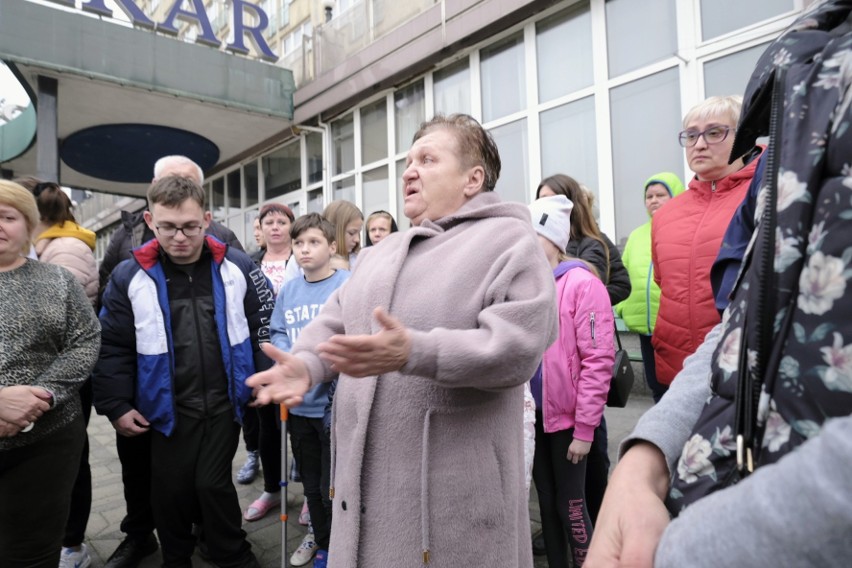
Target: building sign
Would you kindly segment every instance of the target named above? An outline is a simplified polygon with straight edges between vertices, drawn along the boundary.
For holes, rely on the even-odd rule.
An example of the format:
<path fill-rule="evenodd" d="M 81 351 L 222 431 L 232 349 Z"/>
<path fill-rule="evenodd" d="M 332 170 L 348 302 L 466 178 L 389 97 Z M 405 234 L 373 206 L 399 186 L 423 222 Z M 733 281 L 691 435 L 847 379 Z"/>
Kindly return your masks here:
<path fill-rule="evenodd" d="M 158 31 L 174 36 L 178 35 L 177 19 L 197 27 L 198 31 L 195 42 L 218 48 L 223 44 L 217 37 L 206 11 L 203 0 L 173 0 L 171 6 L 166 12 L 162 22 L 156 22 L 147 16 L 133 0 L 113 0 L 134 26 Z M 229 51 L 243 55 L 249 55 L 250 51 L 246 45 L 246 40 L 250 41 L 261 59 L 277 62 L 278 57 L 270 48 L 264 38 L 264 32 L 269 24 L 269 17 L 260 7 L 246 0 L 232 0 L 231 5 L 233 41 L 224 47 Z M 107 0 L 84 0 L 81 7 L 83 11 L 106 17 L 113 17 L 113 11 L 106 4 Z M 71 8 L 75 8 L 75 0 L 49 0 L 55 3 Z M 248 25 L 246 21 L 247 14 L 253 14 L 256 25 Z"/>

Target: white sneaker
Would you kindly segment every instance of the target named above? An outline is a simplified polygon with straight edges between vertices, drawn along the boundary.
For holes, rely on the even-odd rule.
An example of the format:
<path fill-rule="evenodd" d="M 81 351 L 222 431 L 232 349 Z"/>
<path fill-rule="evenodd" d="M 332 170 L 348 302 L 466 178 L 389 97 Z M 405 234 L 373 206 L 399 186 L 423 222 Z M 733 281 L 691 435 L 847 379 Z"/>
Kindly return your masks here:
<path fill-rule="evenodd" d="M 313 532 L 308 532 L 303 539 L 300 545 L 292 555 L 290 559 L 291 566 L 300 567 L 306 565 L 312 560 L 318 549 L 318 545 L 315 541 Z"/>
<path fill-rule="evenodd" d="M 60 558 L 59 568 L 89 568 L 91 565 L 91 558 L 88 551 L 87 545 L 83 543 L 79 551 L 75 551 L 69 548 L 62 547 Z"/>

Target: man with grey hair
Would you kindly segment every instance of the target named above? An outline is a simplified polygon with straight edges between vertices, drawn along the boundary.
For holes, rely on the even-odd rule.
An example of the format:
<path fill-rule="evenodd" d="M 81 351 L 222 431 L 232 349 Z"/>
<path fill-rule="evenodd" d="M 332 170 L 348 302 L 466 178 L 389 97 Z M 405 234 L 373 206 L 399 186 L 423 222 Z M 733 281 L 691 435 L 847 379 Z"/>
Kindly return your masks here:
<path fill-rule="evenodd" d="M 202 168 L 196 163 L 187 157 L 180 155 L 169 155 L 161 158 L 156 161 L 154 167 L 154 176 L 153 183 L 169 175 L 189 178 L 196 182 L 199 186 L 203 186 L 204 177 Z"/>
<path fill-rule="evenodd" d="M 155 552 L 159 546 L 154 534 L 154 521 L 151 505 L 151 459 L 150 454 L 151 434 L 147 433 L 133 437 L 116 435 L 116 447 L 122 467 L 122 479 L 127 510 L 119 528 L 127 535 L 108 560 L 104 568 L 136 568 L 143 558 Z M 119 263 L 130 258 L 131 250 L 156 237 L 144 221 L 144 210 L 134 213 L 122 211 L 121 223 L 112 236 L 99 270 L 101 295 L 105 288 L 112 272 Z M 186 177 L 199 185 L 203 184 L 203 172 L 200 166 L 186 156 L 172 155 L 161 158 L 155 163 L 152 183 L 169 176 Z M 211 221 L 206 232 L 233 248 L 243 251 L 242 245 L 231 230 L 215 221 Z"/>

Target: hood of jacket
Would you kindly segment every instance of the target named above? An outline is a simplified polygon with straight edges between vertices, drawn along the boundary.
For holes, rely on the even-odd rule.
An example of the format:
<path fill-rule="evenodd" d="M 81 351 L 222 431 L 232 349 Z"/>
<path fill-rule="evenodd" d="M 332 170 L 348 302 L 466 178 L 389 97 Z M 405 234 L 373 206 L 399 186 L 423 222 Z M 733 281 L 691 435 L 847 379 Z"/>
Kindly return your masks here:
<path fill-rule="evenodd" d="M 86 244 L 90 249 L 95 250 L 96 236 L 94 232 L 84 228 L 75 223 L 67 222 L 63 222 L 65 223 L 53 225 L 37 236 L 36 241 L 66 237 L 76 238 Z"/>
<path fill-rule="evenodd" d="M 686 188 L 680 178 L 675 174 L 671 172 L 660 172 L 648 178 L 643 185 L 642 193 L 643 203 L 645 198 L 645 193 L 649 185 L 654 184 L 659 184 L 665 187 L 672 199 L 684 192 Z"/>

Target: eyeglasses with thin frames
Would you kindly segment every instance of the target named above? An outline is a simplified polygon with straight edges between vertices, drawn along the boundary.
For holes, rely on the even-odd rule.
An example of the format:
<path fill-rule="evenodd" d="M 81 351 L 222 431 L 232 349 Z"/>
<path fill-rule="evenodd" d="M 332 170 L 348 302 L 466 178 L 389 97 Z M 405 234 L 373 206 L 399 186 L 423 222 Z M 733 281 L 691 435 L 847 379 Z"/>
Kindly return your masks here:
<path fill-rule="evenodd" d="M 199 225 L 191 225 L 182 227 L 164 226 L 157 225 L 156 228 L 160 235 L 166 237 L 172 237 L 176 236 L 177 232 L 181 232 L 185 237 L 190 238 L 195 237 L 201 234 L 203 230 L 203 227 Z"/>
<path fill-rule="evenodd" d="M 678 140 L 680 145 L 685 148 L 694 147 L 697 143 L 699 138 L 703 136 L 705 141 L 709 145 L 718 144 L 726 139 L 730 131 L 735 130 L 728 126 L 712 126 L 703 131 L 686 130 L 679 133 Z"/>

